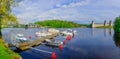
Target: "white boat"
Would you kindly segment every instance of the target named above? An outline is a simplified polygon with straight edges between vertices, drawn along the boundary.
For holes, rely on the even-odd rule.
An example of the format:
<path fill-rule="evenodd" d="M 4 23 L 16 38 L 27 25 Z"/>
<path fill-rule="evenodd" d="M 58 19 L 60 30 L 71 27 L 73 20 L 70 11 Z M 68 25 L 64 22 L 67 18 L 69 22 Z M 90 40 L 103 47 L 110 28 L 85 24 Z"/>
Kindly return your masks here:
<path fill-rule="evenodd" d="M 59 33 L 60 31 L 56 29 L 52 28 L 48 29 L 48 32 L 53 33 Z"/>
<path fill-rule="evenodd" d="M 25 37 L 23 34 L 17 34 L 15 37 L 15 39 L 19 42 L 28 42 L 28 39 L 26 38 Z"/>
<path fill-rule="evenodd" d="M 77 31 L 75 30 L 69 29 L 66 31 L 74 33 L 75 35 Z"/>
<path fill-rule="evenodd" d="M 59 33 L 59 30 L 58 30 L 51 28 L 49 29 L 47 30 L 49 31 L 39 31 L 34 34 L 39 37 L 44 37 L 48 35 L 51 35 L 55 33 Z"/>
<path fill-rule="evenodd" d="M 70 29 L 68 29 L 60 33 L 64 36 L 65 36 L 65 38 L 70 35 L 73 37 L 75 36 L 73 35 L 75 35 L 77 31 Z"/>
<path fill-rule="evenodd" d="M 35 33 L 35 35 L 39 37 L 44 37 L 48 35 L 52 35 L 52 33 L 46 32 L 39 32 L 41 31 Z"/>
<path fill-rule="evenodd" d="M 63 45 L 63 42 L 53 39 L 52 40 L 48 39 L 44 40 L 46 41 L 46 45 L 52 46 L 56 46 L 57 47 L 61 45 L 62 43 Z"/>
<path fill-rule="evenodd" d="M 74 36 L 75 33 L 76 35 L 76 31 L 71 29 L 68 29 L 68 30 L 61 32 L 64 36 L 68 36 L 69 35 Z"/>
<path fill-rule="evenodd" d="M 72 32 L 64 31 L 62 32 L 63 36 L 68 36 L 69 35 L 73 36 L 73 33 Z"/>

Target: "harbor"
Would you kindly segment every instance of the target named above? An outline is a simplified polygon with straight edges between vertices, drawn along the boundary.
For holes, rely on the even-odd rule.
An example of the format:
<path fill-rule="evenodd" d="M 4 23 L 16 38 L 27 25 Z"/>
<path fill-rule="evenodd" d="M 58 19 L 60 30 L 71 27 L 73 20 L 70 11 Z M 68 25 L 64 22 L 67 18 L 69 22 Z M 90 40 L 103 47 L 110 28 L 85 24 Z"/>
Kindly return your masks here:
<path fill-rule="evenodd" d="M 77 32 L 71 40 L 66 40 L 66 37 L 62 36 L 64 35 L 59 34 L 55 37 L 49 40 L 54 40 L 54 39 L 59 41 L 64 42 L 62 46 L 62 49 L 60 49 L 60 46 L 57 47 L 49 45 L 46 45 L 46 42 L 44 42 L 36 46 L 31 46 L 29 49 L 22 51 L 17 52 L 22 56 L 23 59 L 51 59 L 52 53 L 55 52 L 56 58 L 59 59 L 73 59 L 71 58 L 80 59 L 80 58 L 87 59 L 94 59 L 103 57 L 101 58 L 103 59 L 107 59 L 105 58 L 111 59 L 116 58 L 114 59 L 118 59 L 120 58 L 119 55 L 119 49 L 120 43 L 117 42 L 119 42 L 117 38 L 113 38 L 114 34 L 113 29 L 97 29 L 85 28 L 87 29 L 81 28 L 72 28 L 72 29 L 77 31 Z M 19 31 L 22 30 L 22 32 L 20 32 L 20 34 L 21 33 L 25 34 L 25 37 L 30 40 L 30 38 L 33 42 L 34 40 L 36 41 L 38 37 L 35 36 L 35 33 L 39 31 L 41 29 L 35 28 L 28 29 L 26 30 L 22 28 L 19 28 L 19 29 Z M 6 34 L 11 32 L 7 30 L 9 30 L 17 31 L 19 33 L 18 31 L 16 30 L 18 30 L 18 29 L 4 29 L 4 31 L 3 31 L 4 33 L 3 35 L 6 39 L 10 36 Z M 57 29 L 64 32 L 67 29 Z M 101 36 L 101 38 L 97 38 L 100 36 Z M 29 37 L 30 35 L 31 37 L 31 38 Z M 6 38 L 5 35 L 7 36 Z M 32 45 L 34 45 L 33 43 Z M 114 54 L 113 52 L 114 50 Z M 106 53 L 106 57 L 105 55 Z"/>
<path fill-rule="evenodd" d="M 120 0 L 0 0 L 0 59 L 120 59 L 120 8 Z"/>

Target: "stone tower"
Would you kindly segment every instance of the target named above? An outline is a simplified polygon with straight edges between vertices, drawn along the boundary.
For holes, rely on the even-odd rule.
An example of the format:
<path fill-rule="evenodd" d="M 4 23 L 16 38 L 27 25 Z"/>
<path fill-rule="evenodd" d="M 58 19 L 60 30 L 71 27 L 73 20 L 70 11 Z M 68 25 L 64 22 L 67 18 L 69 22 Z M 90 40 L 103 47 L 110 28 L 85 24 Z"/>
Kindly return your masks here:
<path fill-rule="evenodd" d="M 105 19 L 104 24 L 104 26 L 107 26 L 107 21 Z"/>
<path fill-rule="evenodd" d="M 92 21 L 91 26 L 93 29 L 95 25 L 94 21 Z"/>
<path fill-rule="evenodd" d="M 110 19 L 109 24 L 109 26 L 112 26 L 112 21 Z"/>

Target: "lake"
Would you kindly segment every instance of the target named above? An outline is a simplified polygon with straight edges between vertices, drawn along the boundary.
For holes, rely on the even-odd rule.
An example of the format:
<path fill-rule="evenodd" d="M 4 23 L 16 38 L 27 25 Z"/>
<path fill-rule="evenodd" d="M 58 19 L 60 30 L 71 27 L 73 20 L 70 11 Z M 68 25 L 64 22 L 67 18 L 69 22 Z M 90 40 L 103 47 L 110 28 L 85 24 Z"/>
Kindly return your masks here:
<path fill-rule="evenodd" d="M 69 41 L 67 41 L 67 44 L 63 46 L 62 52 L 61 50 L 60 52 L 59 48 L 48 46 L 47 46 L 43 44 L 40 45 L 35 47 L 34 48 L 43 50 L 51 52 L 56 52 L 57 58 L 58 59 L 120 59 L 120 38 L 116 38 L 114 37 L 114 33 L 113 29 L 95 28 L 91 29 L 93 28 L 72 28 L 72 29 L 77 31 L 77 32 L 74 37 L 75 38 L 73 38 Z M 24 33 L 26 37 L 31 36 L 32 36 L 32 39 L 30 40 L 35 40 L 36 38 L 34 34 L 35 34 L 35 32 L 39 30 L 35 28 L 26 30 L 22 28 L 13 28 L 15 29 L 9 28 L 7 28 L 2 30 L 3 35 L 3 39 L 4 38 L 6 42 L 11 43 L 11 39 L 10 41 L 11 36 L 9 35 L 15 35 L 12 33 Z M 51 54 L 41 52 L 33 49 L 31 49 L 24 51 L 18 53 L 22 56 L 23 59 L 51 59 Z M 66 40 L 65 39 L 64 37 L 60 35 L 55 38 L 54 39 L 62 41 Z M 65 29 L 61 29 L 59 30 L 63 30 Z"/>

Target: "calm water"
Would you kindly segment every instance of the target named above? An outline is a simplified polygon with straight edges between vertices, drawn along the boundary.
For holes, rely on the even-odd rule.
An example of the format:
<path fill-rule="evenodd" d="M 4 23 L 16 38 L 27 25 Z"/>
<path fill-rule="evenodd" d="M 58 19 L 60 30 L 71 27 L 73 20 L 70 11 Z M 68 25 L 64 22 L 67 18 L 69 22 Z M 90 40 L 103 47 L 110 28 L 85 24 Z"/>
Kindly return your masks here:
<path fill-rule="evenodd" d="M 65 46 L 64 46 L 62 51 L 59 50 L 59 48 L 55 48 L 53 47 L 47 46 L 43 44 L 36 47 L 34 47 L 34 48 L 43 50 L 52 52 L 56 52 L 57 56 L 57 59 L 120 59 L 120 38 L 116 38 L 114 37 L 114 33 L 112 29 L 99 29 L 83 28 L 74 28 L 74 30 L 77 30 L 77 33 L 74 38 L 73 37 L 70 41 L 69 40 Z M 51 59 L 51 55 L 46 53 L 45 53 L 32 49 L 28 50 L 18 53 L 22 56 L 23 59 Z M 9 34 L 15 33 L 17 32 L 13 32 L 17 30 L 18 32 L 16 33 L 22 33 L 24 32 L 27 38 L 30 34 L 31 35 L 33 40 L 37 38 L 34 35 L 35 32 L 39 30 L 40 29 L 27 29 L 29 30 L 21 29 L 3 29 L 3 36 L 5 40 L 6 41 L 10 43 L 9 36 Z M 61 36 L 59 36 L 54 39 L 56 39 L 62 41 L 66 39 Z M 22 30 L 22 31 L 18 31 L 18 30 Z M 9 31 L 12 30 L 14 31 Z"/>

